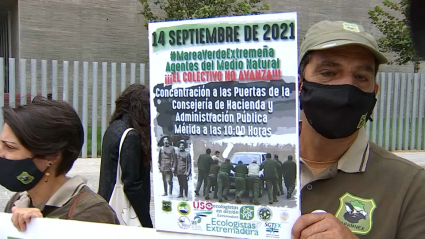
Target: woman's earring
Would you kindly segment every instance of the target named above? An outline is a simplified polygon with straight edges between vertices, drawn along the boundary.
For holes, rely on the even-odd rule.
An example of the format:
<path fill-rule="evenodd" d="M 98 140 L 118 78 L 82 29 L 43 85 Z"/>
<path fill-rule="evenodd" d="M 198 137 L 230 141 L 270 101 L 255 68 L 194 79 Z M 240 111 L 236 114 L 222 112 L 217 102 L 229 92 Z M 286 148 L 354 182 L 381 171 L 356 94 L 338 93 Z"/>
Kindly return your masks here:
<path fill-rule="evenodd" d="M 48 181 L 50 174 L 51 173 L 46 173 L 45 176 L 45 182 L 49 182 Z"/>
<path fill-rule="evenodd" d="M 47 172 L 45 174 L 45 182 L 49 182 L 48 181 L 50 174 L 51 173 Z M 52 162 L 49 162 L 48 167 L 46 170 L 46 171 L 52 166 Z"/>

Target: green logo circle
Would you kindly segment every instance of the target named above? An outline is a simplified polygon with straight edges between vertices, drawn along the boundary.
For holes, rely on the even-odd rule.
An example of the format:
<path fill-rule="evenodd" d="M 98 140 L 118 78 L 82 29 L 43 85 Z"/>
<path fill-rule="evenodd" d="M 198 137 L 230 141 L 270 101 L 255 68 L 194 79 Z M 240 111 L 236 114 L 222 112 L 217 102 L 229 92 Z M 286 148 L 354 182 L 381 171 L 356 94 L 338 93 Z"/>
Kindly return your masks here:
<path fill-rule="evenodd" d="M 184 216 L 189 215 L 190 211 L 190 207 L 188 203 L 184 202 L 180 202 L 178 205 L 178 212 L 182 215 Z"/>

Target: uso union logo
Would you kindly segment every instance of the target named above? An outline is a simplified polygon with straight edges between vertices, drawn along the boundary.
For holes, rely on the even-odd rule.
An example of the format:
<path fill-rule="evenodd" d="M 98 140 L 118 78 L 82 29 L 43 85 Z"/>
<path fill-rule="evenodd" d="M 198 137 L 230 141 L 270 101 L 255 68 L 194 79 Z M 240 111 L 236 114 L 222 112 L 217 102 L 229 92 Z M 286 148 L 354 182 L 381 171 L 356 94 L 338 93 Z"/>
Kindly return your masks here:
<path fill-rule="evenodd" d="M 193 201 L 193 208 L 199 210 L 212 210 L 213 208 L 213 204 L 210 202 L 197 201 Z"/>

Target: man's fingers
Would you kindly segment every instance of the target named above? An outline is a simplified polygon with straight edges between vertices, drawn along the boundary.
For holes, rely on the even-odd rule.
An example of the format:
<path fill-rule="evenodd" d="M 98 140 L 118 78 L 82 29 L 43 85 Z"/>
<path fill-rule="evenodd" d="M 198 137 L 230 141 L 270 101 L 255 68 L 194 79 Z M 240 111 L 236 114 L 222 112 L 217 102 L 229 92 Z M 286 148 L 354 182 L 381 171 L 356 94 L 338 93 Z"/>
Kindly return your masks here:
<path fill-rule="evenodd" d="M 315 234 L 307 238 L 308 239 L 320 239 L 335 238 L 333 237 L 328 233 L 330 232 L 324 232 L 316 234 Z"/>
<path fill-rule="evenodd" d="M 17 212 L 16 214 L 16 210 L 12 215 L 12 222 L 15 227 L 19 230 L 20 229 L 19 227 L 18 218 L 19 216 Z"/>
<path fill-rule="evenodd" d="M 23 232 L 24 230 L 25 232 L 26 224 L 25 219 L 26 221 L 26 219 L 24 215 L 22 214 L 20 214 L 18 219 L 19 229 L 19 230 Z"/>
<path fill-rule="evenodd" d="M 326 232 L 326 231 L 332 227 L 331 222 L 332 221 L 326 220 L 321 220 L 313 224 L 302 230 L 300 235 L 300 239 L 310 239 L 317 238 L 317 239 L 321 238 L 322 233 Z"/>
<path fill-rule="evenodd" d="M 292 229 L 292 235 L 293 239 L 300 239 L 301 233 L 302 231 L 313 224 L 325 219 L 327 214 L 323 214 L 322 213 L 318 214 L 307 214 L 303 215 L 297 220 Z"/>

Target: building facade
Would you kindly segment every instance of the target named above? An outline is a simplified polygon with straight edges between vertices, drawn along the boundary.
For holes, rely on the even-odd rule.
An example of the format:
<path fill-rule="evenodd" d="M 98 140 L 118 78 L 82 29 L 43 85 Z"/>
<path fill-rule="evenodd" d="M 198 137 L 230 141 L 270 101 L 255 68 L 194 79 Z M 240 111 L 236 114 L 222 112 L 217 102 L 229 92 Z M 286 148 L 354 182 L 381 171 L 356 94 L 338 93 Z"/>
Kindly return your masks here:
<path fill-rule="evenodd" d="M 22 59 L 36 59 L 77 61 L 118 62 L 137 63 L 145 61 L 148 57 L 148 36 L 143 17 L 140 13 L 142 4 L 137 0 L 0 0 L 0 57 Z M 371 21 L 368 17 L 368 11 L 372 9 L 377 5 L 382 4 L 382 0 L 287 0 L 283 1 L 273 0 L 266 0 L 262 2 L 270 4 L 270 12 L 298 11 L 298 30 L 299 44 L 310 26 L 321 20 L 343 20 L 361 24 L 374 35 L 379 38 L 380 34 L 378 30 L 372 26 Z M 413 72 L 413 65 L 406 66 L 382 66 L 381 71 L 392 71 Z M 153 4 L 154 0 L 151 0 L 151 5 L 155 13 L 161 14 L 160 10 Z"/>

